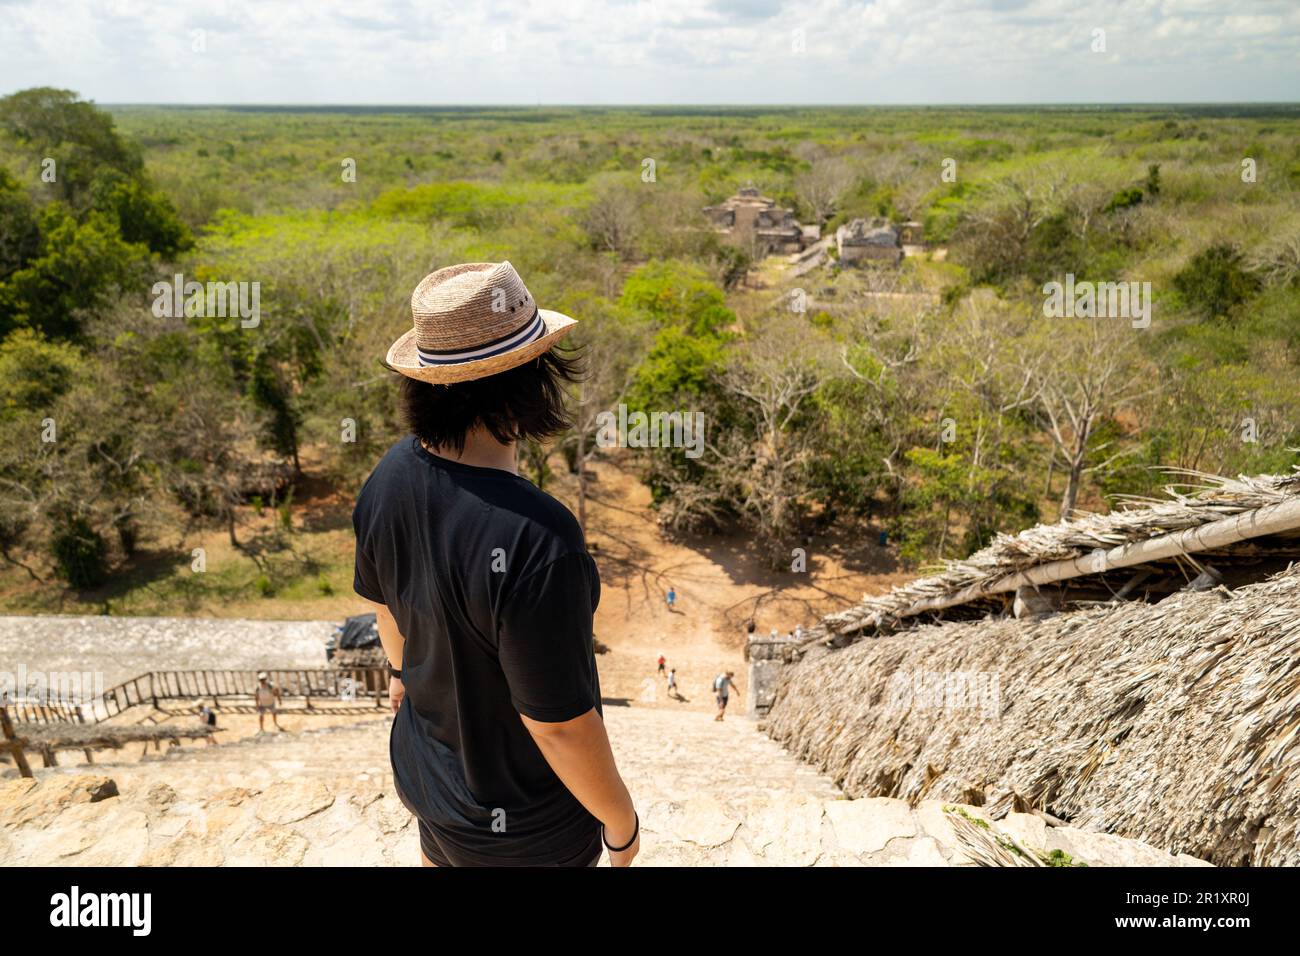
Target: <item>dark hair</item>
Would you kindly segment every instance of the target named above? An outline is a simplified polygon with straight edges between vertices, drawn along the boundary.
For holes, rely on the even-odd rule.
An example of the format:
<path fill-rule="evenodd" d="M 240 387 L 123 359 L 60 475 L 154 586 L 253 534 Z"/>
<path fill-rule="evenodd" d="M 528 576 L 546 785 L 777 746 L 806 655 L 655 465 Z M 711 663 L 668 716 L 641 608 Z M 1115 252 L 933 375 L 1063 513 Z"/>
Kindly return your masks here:
<path fill-rule="evenodd" d="M 572 423 L 564 402 L 563 384 L 577 382 L 583 373 L 581 353 L 573 351 L 563 355 L 551 348 L 536 359 L 498 374 L 475 380 L 444 385 L 427 383 L 403 376 L 400 385 L 400 410 L 403 421 L 414 435 L 432 447 L 463 451 L 467 434 L 477 426 L 482 426 L 498 441 L 504 444 L 520 440 L 541 440 L 561 432 Z"/>

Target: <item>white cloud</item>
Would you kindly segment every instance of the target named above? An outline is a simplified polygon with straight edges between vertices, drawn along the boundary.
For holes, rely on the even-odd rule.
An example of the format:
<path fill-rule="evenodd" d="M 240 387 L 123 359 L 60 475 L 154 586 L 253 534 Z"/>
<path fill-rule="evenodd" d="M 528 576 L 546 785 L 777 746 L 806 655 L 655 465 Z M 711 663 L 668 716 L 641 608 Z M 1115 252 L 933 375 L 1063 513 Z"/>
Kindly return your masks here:
<path fill-rule="evenodd" d="M 1292 0 L 1069 0 L 766 0 L 531 0 L 467 5 L 446 0 L 294 0 L 61 0 L 0 0 L 0 93 L 42 84 L 68 87 L 101 102 L 454 103 L 752 103 L 1067 102 L 1295 99 L 1300 86 L 1300 5 Z M 1091 51 L 1093 29 L 1106 30 L 1106 53 Z M 193 52 L 193 31 L 203 30 L 204 52 Z M 796 29 L 803 32 L 802 52 L 792 44 Z"/>

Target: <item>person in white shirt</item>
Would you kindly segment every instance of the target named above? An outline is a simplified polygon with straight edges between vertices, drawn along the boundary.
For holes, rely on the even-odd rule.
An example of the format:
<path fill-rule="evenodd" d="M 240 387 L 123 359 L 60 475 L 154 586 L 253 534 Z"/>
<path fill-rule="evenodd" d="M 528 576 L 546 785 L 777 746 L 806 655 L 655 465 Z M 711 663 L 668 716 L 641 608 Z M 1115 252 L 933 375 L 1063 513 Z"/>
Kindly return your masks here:
<path fill-rule="evenodd" d="M 734 687 L 734 671 L 728 671 L 717 676 L 714 681 L 714 689 L 718 710 L 715 721 L 723 721 L 729 697 L 730 689 Z"/>
<path fill-rule="evenodd" d="M 276 731 L 284 731 L 278 721 L 277 707 L 281 699 L 281 693 L 278 687 L 270 683 L 267 672 L 258 672 L 258 686 L 255 691 L 254 698 L 259 724 L 259 733 L 263 732 L 265 715 L 270 713 Z"/>

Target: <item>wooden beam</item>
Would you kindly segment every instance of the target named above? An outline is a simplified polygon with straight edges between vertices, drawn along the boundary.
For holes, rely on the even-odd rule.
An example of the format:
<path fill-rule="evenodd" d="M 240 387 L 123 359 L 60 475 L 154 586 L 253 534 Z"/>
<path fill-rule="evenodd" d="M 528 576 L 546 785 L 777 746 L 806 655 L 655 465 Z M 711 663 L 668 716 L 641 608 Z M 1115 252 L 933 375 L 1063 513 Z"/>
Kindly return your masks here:
<path fill-rule="evenodd" d="M 918 600 L 895 616 L 900 618 L 961 605 L 990 595 L 1009 592 L 1024 586 L 1033 587 L 1195 553 L 1218 549 L 1245 540 L 1300 528 L 1300 497 L 1207 523 L 1194 528 L 1122 545 L 1108 550 L 1034 566 L 1024 571 L 987 582 L 978 583 L 948 594 Z M 846 630 L 858 630 L 862 625 L 856 625 Z"/>
<path fill-rule="evenodd" d="M 0 705 L 0 729 L 9 751 L 12 755 L 21 777 L 34 778 L 34 775 L 25 757 L 22 744 L 17 740 L 8 710 L 4 705 Z"/>

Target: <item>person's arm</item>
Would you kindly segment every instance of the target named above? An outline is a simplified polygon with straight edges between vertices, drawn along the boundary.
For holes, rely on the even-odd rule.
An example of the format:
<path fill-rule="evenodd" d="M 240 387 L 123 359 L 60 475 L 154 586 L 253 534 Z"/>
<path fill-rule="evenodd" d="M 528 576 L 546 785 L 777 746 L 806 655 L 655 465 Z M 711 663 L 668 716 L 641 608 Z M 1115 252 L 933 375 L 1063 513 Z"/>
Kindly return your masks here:
<path fill-rule="evenodd" d="M 604 827 L 604 838 L 608 846 L 620 847 L 629 842 L 637 831 L 636 817 L 631 797 L 617 769 L 603 721 L 597 710 L 593 708 L 584 714 L 571 720 L 551 723 L 534 720 L 521 714 L 521 720 L 551 768 L 574 796 Z M 611 866 L 628 866 L 639 851 L 639 833 L 630 846 L 620 852 L 610 852 Z"/>
<path fill-rule="evenodd" d="M 400 632 L 396 621 L 385 604 L 367 600 L 375 612 L 379 637 L 389 663 L 393 670 L 400 670 L 403 657 L 405 638 Z M 389 692 L 391 709 L 396 713 L 404 696 L 404 685 L 400 678 L 390 676 Z"/>
<path fill-rule="evenodd" d="M 553 561 L 517 582 L 499 614 L 499 659 L 510 690 L 511 703 L 548 764 L 573 795 L 605 828 L 605 843 L 616 848 L 633 839 L 636 827 L 632 801 L 618 772 L 599 710 L 600 697 L 593 652 L 593 615 L 599 599 L 598 577 L 594 563 L 586 553 L 571 553 Z M 625 851 L 609 854 L 613 866 L 627 866 L 635 856 L 640 844 L 635 839 Z"/>

